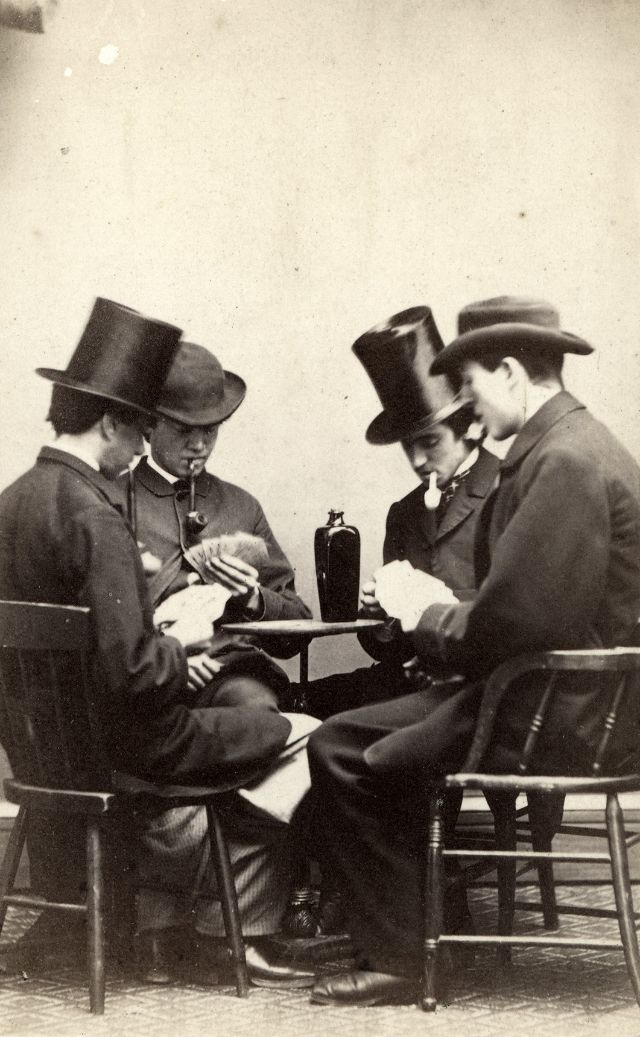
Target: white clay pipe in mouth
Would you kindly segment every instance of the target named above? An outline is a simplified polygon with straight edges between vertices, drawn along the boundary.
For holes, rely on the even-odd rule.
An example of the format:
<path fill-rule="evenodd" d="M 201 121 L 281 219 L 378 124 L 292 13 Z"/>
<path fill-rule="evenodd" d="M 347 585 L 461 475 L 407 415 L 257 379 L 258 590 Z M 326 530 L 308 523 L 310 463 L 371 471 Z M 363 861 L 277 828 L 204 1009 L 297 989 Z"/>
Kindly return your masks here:
<path fill-rule="evenodd" d="M 435 510 L 438 506 L 442 495 L 440 490 L 437 486 L 437 472 L 433 470 L 430 474 L 428 487 L 424 495 L 424 501 L 425 505 L 428 510 Z"/>

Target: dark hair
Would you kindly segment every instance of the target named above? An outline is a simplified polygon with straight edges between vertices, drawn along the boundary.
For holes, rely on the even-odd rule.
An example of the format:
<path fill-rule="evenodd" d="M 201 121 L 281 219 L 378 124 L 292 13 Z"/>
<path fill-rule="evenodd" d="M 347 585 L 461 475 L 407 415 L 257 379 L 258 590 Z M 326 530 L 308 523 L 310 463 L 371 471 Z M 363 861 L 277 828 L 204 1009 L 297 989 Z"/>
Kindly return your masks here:
<path fill-rule="evenodd" d="M 462 439 L 466 434 L 470 425 L 474 419 L 474 405 L 470 402 L 464 405 L 458 410 L 444 419 L 441 423 L 451 429 L 456 439 Z"/>
<path fill-rule="evenodd" d="M 489 371 L 495 371 L 505 357 L 512 356 L 519 361 L 533 383 L 540 382 L 550 377 L 562 381 L 562 373 L 564 361 L 564 354 L 543 350 L 532 353 L 517 346 L 509 350 L 503 349 L 492 350 L 473 358 L 476 362 Z"/>
<path fill-rule="evenodd" d="M 67 434 L 76 435 L 86 432 L 107 413 L 125 424 L 135 424 L 141 422 L 142 416 L 138 411 L 100 396 L 76 390 L 66 386 L 55 384 L 52 390 L 51 402 L 47 417 L 57 435 Z M 153 423 L 150 417 L 149 424 Z"/>

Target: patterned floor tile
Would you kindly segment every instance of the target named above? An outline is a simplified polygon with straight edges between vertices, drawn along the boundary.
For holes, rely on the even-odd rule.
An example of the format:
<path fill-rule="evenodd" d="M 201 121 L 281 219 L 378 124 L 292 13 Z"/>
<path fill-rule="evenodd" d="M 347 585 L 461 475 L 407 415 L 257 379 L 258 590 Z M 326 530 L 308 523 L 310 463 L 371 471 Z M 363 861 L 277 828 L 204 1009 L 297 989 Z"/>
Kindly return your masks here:
<path fill-rule="evenodd" d="M 88 996 L 83 970 L 69 966 L 27 976 L 0 975 L 0 1034 L 15 1037 L 198 1037 L 209 1034 L 227 1037 L 347 1037 L 539 1037 L 640 1037 L 640 1010 L 636 1004 L 620 952 L 587 950 L 562 951 L 525 948 L 515 951 L 508 979 L 497 985 L 491 949 L 479 947 L 474 967 L 454 977 L 446 1001 L 434 1015 L 426 1015 L 413 1006 L 373 1008 L 337 1008 L 309 1005 L 308 991 L 276 991 L 253 988 L 248 999 L 238 999 L 232 987 L 209 989 L 193 986 L 145 987 L 114 969 L 108 975 L 106 1013 L 101 1019 L 88 1013 Z M 473 893 L 473 913 L 479 932 L 494 920 L 493 894 L 483 889 Z M 605 923 L 587 918 L 562 918 L 562 934 L 585 933 L 603 935 Z M 31 922 L 24 914 L 9 910 L 3 943 L 16 938 Z M 610 906 L 611 898 L 607 890 L 590 888 L 579 893 L 583 905 Z M 522 911 L 517 918 L 518 932 L 539 931 L 539 918 Z M 333 971 L 340 965 L 331 962 L 321 965 L 322 971 Z M 570 890 L 560 889 L 560 901 L 568 900 Z"/>

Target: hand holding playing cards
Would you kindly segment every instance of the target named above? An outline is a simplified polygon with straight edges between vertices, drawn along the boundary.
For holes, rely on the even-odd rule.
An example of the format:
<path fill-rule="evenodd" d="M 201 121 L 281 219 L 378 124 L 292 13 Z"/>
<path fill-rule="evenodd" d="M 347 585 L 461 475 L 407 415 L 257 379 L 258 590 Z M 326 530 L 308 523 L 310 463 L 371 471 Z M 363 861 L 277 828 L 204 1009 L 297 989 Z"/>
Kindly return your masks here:
<path fill-rule="evenodd" d="M 387 617 L 387 614 L 380 604 L 376 596 L 376 586 L 375 581 L 368 581 L 362 585 L 360 598 L 361 612 L 366 618 L 373 619 L 383 619 Z"/>
<path fill-rule="evenodd" d="M 228 590 L 230 596 L 247 599 L 243 603 L 246 611 L 257 613 L 262 609 L 262 598 L 258 587 L 259 567 L 268 560 L 268 550 L 265 541 L 257 536 L 239 531 L 232 534 L 225 534 L 212 538 L 207 538 L 185 550 L 185 558 L 205 583 L 217 583 Z"/>
<path fill-rule="evenodd" d="M 213 623 L 222 616 L 231 594 L 226 588 L 217 583 L 212 585 L 202 584 L 191 585 L 165 599 L 155 610 L 154 621 L 156 625 L 178 640 L 186 648 L 209 640 L 213 633 Z"/>
<path fill-rule="evenodd" d="M 259 586 L 259 574 L 257 569 L 237 556 L 223 553 L 208 560 L 208 568 L 212 576 L 231 593 L 231 597 L 245 598 L 244 607 L 249 612 L 256 612 L 260 610 L 261 600 Z"/>
<path fill-rule="evenodd" d="M 391 562 L 379 569 L 374 573 L 375 583 L 375 593 L 380 605 L 389 615 L 399 619 L 403 629 L 406 633 L 414 631 L 424 611 L 433 604 L 456 604 L 458 600 L 449 587 L 440 580 L 420 570 L 414 569 L 407 560 Z"/>

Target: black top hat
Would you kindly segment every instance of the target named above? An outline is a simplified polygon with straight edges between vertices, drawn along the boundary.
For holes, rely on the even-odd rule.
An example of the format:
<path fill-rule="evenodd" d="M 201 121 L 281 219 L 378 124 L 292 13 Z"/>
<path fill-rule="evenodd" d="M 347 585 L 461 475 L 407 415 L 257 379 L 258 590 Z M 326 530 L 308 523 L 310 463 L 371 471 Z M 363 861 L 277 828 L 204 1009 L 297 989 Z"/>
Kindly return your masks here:
<path fill-rule="evenodd" d="M 458 410 L 468 402 L 459 396 L 448 377 L 430 375 L 429 369 L 436 356 L 445 348 L 429 307 L 419 305 L 396 314 L 359 337 L 352 347 L 354 352 L 365 368 L 374 385 L 384 409 L 370 424 L 366 434 L 367 441 L 377 444 L 387 444 L 424 432 Z"/>
<path fill-rule="evenodd" d="M 145 413 L 155 414 L 155 407 L 178 346 L 182 330 L 164 322 L 145 316 L 130 308 L 98 296 L 83 333 L 65 371 L 47 368 L 37 368 L 38 374 L 60 385 L 107 399 Z"/>
<path fill-rule="evenodd" d="M 461 310 L 458 319 L 459 336 L 441 352 L 431 365 L 431 374 L 454 374 L 466 359 L 476 359 L 489 352 L 504 351 L 505 356 L 512 352 L 559 354 L 569 352 L 584 355 L 592 353 L 594 349 L 586 341 L 568 332 L 561 331 L 558 311 L 549 303 L 542 300 L 510 296 L 504 296 L 469 304 Z"/>
<path fill-rule="evenodd" d="M 243 401 L 246 391 L 246 384 L 240 377 L 229 371 L 225 371 L 216 357 L 202 346 L 182 341 L 165 383 L 157 408 L 161 415 L 190 426 L 202 426 L 220 423 L 230 416 Z"/>

